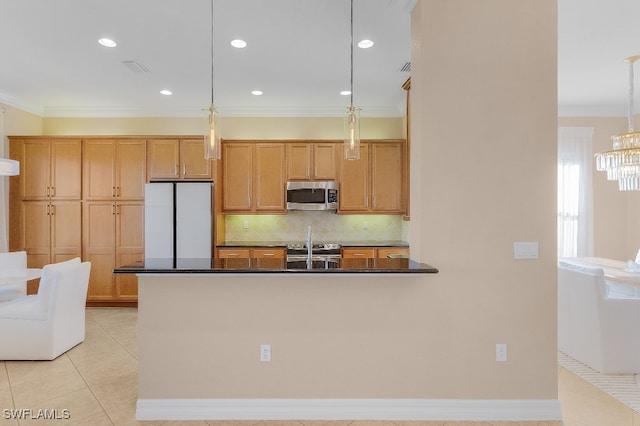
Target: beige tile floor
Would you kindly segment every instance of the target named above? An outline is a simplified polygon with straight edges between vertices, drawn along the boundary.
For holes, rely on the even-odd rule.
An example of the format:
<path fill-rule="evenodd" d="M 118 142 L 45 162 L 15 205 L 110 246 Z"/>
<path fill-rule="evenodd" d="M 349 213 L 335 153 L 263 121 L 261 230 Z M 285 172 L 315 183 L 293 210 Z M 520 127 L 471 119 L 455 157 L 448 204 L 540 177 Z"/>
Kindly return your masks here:
<path fill-rule="evenodd" d="M 87 330 L 85 342 L 52 361 L 0 361 L 0 409 L 29 408 L 35 410 L 39 408 L 56 409 L 59 417 L 64 416 L 66 408 L 71 417 L 67 420 L 49 420 L 35 419 L 27 420 L 4 419 L 4 410 L 0 417 L 0 425 L 29 425 L 66 424 L 98 426 L 103 425 L 127 425 L 131 424 L 162 425 L 273 426 L 423 426 L 503 425 L 574 426 L 640 426 L 640 415 L 563 368 L 559 367 L 559 397 L 562 403 L 564 422 L 426 422 L 342 421 L 333 422 L 311 421 L 173 422 L 135 422 L 135 406 L 137 395 L 137 353 L 136 334 L 137 310 L 132 308 L 88 308 L 87 313 Z"/>

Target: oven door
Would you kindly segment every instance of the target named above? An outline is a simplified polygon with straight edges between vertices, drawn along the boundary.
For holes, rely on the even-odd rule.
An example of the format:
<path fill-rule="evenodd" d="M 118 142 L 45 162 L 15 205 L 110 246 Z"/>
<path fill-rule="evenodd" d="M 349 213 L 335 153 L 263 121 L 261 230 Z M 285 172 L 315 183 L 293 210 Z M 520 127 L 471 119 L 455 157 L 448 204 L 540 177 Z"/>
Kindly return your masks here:
<path fill-rule="evenodd" d="M 330 255 L 326 256 L 320 255 L 312 255 L 312 262 L 311 269 L 333 269 L 339 267 L 339 262 L 340 256 L 336 256 Z M 297 255 L 287 255 L 287 269 L 307 269 L 307 256 Z"/>

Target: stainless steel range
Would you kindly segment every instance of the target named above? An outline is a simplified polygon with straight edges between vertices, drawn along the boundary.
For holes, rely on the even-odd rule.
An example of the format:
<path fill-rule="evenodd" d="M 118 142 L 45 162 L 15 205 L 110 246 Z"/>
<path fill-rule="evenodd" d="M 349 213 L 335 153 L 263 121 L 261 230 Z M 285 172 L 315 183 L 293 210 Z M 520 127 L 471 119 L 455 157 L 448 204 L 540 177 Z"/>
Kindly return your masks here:
<path fill-rule="evenodd" d="M 313 243 L 311 246 L 311 256 L 312 268 L 334 268 L 338 266 L 338 260 L 341 256 L 341 245 L 334 243 Z M 287 262 L 287 268 L 302 269 L 307 267 L 308 253 L 308 247 L 306 243 L 291 243 L 286 246 Z"/>

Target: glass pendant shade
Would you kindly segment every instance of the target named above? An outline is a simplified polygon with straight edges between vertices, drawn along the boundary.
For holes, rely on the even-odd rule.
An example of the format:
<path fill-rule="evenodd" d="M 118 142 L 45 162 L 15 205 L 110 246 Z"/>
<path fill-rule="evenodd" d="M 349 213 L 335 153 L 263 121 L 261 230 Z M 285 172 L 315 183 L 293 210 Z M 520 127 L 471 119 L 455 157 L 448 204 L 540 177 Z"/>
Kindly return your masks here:
<path fill-rule="evenodd" d="M 19 166 L 19 162 L 15 160 L 5 159 L 0 159 L 0 176 L 14 176 L 19 175 L 20 168 Z"/>
<path fill-rule="evenodd" d="M 205 135 L 205 159 L 210 160 L 210 159 L 217 160 L 221 158 L 220 151 L 220 132 L 218 120 L 216 117 L 216 112 L 213 104 L 210 109 L 209 123 L 209 127 L 208 131 Z"/>
<path fill-rule="evenodd" d="M 356 160 L 360 159 L 360 123 L 359 110 L 352 105 L 347 108 L 347 115 L 345 116 L 344 129 L 345 133 L 344 144 L 344 158 L 347 160 Z"/>
<path fill-rule="evenodd" d="M 596 168 L 599 171 L 607 171 L 607 180 L 618 181 L 618 186 L 620 191 L 635 191 L 640 190 L 640 132 L 634 132 L 632 120 L 633 106 L 633 91 L 634 87 L 633 66 L 634 62 L 640 59 L 640 56 L 634 56 L 624 60 L 629 63 L 629 96 L 628 119 L 628 133 L 611 136 L 612 146 L 613 150 L 597 153 L 595 154 Z"/>

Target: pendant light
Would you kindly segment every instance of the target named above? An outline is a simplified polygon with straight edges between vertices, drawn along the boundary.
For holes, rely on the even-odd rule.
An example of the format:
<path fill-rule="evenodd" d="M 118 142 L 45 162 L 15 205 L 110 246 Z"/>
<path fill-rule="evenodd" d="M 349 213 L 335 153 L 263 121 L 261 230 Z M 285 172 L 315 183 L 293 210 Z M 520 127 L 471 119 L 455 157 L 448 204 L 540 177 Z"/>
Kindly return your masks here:
<path fill-rule="evenodd" d="M 208 109 L 209 115 L 208 131 L 205 135 L 204 139 L 205 157 L 208 160 L 213 159 L 215 160 L 220 159 L 220 137 L 219 126 L 216 117 L 217 111 L 214 104 L 214 0 L 211 0 L 211 104 Z"/>
<path fill-rule="evenodd" d="M 351 30 L 350 45 L 350 101 L 345 118 L 344 126 L 345 130 L 344 147 L 344 158 L 347 160 L 356 160 L 360 159 L 360 109 L 355 107 L 353 103 L 353 52 L 354 40 L 353 17 L 353 0 L 350 0 L 350 30 Z"/>
<path fill-rule="evenodd" d="M 15 160 L 0 158 L 0 176 L 14 176 L 19 175 L 19 162 Z M 0 108 L 0 147 L 4 147 L 4 118 L 5 110 L 4 108 Z"/>
<path fill-rule="evenodd" d="M 640 132 L 634 132 L 633 125 L 634 64 L 640 57 L 640 56 L 633 56 L 625 59 L 629 66 L 629 89 L 628 112 L 628 132 L 611 137 L 613 148 L 612 150 L 595 154 L 596 162 L 596 169 L 599 171 L 607 171 L 607 180 L 617 180 L 620 191 L 640 190 Z"/>

